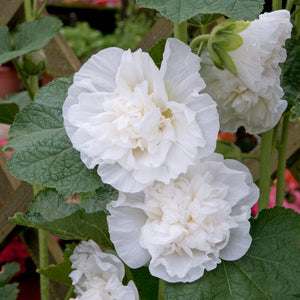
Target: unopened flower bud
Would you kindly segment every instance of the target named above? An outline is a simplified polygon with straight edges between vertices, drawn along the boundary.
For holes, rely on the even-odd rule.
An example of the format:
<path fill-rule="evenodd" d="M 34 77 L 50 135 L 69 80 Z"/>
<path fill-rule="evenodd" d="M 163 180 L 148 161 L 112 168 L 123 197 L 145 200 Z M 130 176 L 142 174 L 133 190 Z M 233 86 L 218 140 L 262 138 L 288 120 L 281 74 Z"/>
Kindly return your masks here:
<path fill-rule="evenodd" d="M 45 71 L 46 67 L 47 59 L 45 54 L 43 50 L 39 50 L 27 54 L 22 57 L 21 62 L 22 68 L 24 72 L 28 75 L 34 76 L 35 75 L 39 75 Z"/>

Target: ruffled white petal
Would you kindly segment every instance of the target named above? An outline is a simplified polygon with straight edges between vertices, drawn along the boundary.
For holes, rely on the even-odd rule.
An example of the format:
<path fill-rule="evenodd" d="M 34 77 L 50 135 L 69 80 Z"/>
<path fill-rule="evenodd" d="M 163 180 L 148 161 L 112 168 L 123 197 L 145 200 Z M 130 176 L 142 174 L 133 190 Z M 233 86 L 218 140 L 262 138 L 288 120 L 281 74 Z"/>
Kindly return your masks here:
<path fill-rule="evenodd" d="M 98 173 L 101 177 L 102 181 L 111 185 L 123 192 L 138 192 L 158 181 L 165 183 L 169 183 L 171 179 L 175 179 L 199 158 L 208 155 L 214 151 L 219 128 L 216 105 L 208 95 L 201 95 L 197 93 L 204 87 L 204 83 L 199 75 L 200 59 L 183 43 L 174 39 L 168 39 L 161 70 L 157 68 L 148 53 L 144 53 L 140 50 L 134 52 L 113 48 L 106 49 L 93 56 L 80 70 L 75 76 L 73 85 L 69 88 L 68 95 L 63 107 L 64 124 L 68 135 L 75 149 L 80 150 L 80 157 L 88 168 L 93 168 L 98 165 Z"/>
<path fill-rule="evenodd" d="M 196 165 L 189 167 L 186 173 L 171 181 L 167 184 L 157 182 L 152 186 L 137 194 L 121 194 L 118 200 L 107 206 L 111 214 L 108 218 L 109 230 L 118 255 L 131 267 L 139 267 L 149 261 L 149 269 L 151 274 L 170 282 L 191 282 L 201 277 L 205 270 L 212 270 L 221 262 L 221 258 L 228 260 L 236 260 L 245 254 L 251 244 L 250 227 L 248 220 L 251 212 L 251 206 L 257 201 L 259 194 L 258 189 L 253 182 L 250 172 L 245 166 L 235 160 L 224 160 L 220 154 L 213 154 L 199 161 Z"/>

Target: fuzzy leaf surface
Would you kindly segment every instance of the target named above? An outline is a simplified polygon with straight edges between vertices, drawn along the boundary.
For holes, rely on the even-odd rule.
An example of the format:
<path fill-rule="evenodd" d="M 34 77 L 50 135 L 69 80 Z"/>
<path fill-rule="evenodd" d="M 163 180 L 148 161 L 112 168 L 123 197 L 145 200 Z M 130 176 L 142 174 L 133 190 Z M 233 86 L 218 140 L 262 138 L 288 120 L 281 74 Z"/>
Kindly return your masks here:
<path fill-rule="evenodd" d="M 52 190 L 45 190 L 39 193 L 34 201 L 30 205 L 28 214 L 18 213 L 12 218 L 10 220 L 20 225 L 43 229 L 62 239 L 71 240 L 87 240 L 91 239 L 93 240 L 103 247 L 112 248 L 112 245 L 108 237 L 108 228 L 106 218 L 107 214 L 106 205 L 111 199 L 117 199 L 117 195 L 116 192 L 106 185 L 99 193 L 99 198 L 89 199 L 79 204 L 75 203 L 67 203 L 66 199 Z"/>
<path fill-rule="evenodd" d="M 194 282 L 185 284 L 181 283 L 172 284 L 168 283 L 164 283 L 164 292 L 165 300 L 202 300 L 206 299 L 223 300 L 235 299 L 244 300 L 261 300 L 265 299 L 280 300 L 284 299 L 286 300 L 299 299 L 300 291 L 299 281 L 300 275 L 300 249 L 299 245 L 300 237 L 300 215 L 293 210 L 280 207 L 261 211 L 257 219 L 251 219 L 251 235 L 253 239 L 252 244 L 246 255 L 240 259 L 235 261 L 224 261 L 215 269 L 209 272 L 205 272 L 202 278 Z"/>
<path fill-rule="evenodd" d="M 226 0 L 204 1 L 192 0 L 188 1 L 184 0 L 167 0 L 163 1 L 159 0 L 137 0 L 138 4 L 143 7 L 151 8 L 159 11 L 162 16 L 176 23 L 180 23 L 189 19 L 193 17 L 199 13 L 206 14 L 212 14 L 216 13 L 223 14 L 233 19 L 237 19 L 252 20 L 258 17 L 259 13 L 262 11 L 264 2 L 263 0 Z"/>
<path fill-rule="evenodd" d="M 14 283 L 12 284 L 8 284 L 2 287 L 0 287 L 0 300 L 16 300 L 19 292 L 18 287 L 18 283 Z"/>
<path fill-rule="evenodd" d="M 8 30 L 6 26 L 2 26 L 0 30 L 0 38 L 4 37 L 4 42 L 2 46 L 2 40 L 1 38 L 0 55 L 0 65 L 20 56 L 31 52 L 37 50 L 41 49 L 46 46 L 51 39 L 58 33 L 62 25 L 62 23 L 59 19 L 51 17 L 43 17 L 36 20 L 29 22 L 25 22 L 18 26 L 15 34 L 8 35 Z M 14 48 L 10 48 L 11 42 L 14 46 Z"/>
<path fill-rule="evenodd" d="M 3 286 L 10 281 L 10 280 L 16 273 L 20 271 L 20 267 L 18 263 L 12 262 L 13 263 L 8 263 L 2 266 L 0 274 L 0 286 Z"/>
<path fill-rule="evenodd" d="M 33 184 L 39 184 L 47 187 L 54 188 L 61 194 L 70 196 L 78 192 L 86 192 L 95 190 L 102 185 L 101 181 L 95 170 L 88 170 L 81 160 L 79 152 L 74 149 L 65 131 L 62 114 L 62 106 L 66 97 L 68 88 L 73 81 L 69 78 L 63 78 L 65 79 L 55 80 L 40 90 L 36 96 L 35 102 L 28 105 L 16 116 L 14 124 L 11 127 L 9 133 L 9 140 L 5 147 L 17 149 L 8 161 L 8 169 L 15 177 Z"/>

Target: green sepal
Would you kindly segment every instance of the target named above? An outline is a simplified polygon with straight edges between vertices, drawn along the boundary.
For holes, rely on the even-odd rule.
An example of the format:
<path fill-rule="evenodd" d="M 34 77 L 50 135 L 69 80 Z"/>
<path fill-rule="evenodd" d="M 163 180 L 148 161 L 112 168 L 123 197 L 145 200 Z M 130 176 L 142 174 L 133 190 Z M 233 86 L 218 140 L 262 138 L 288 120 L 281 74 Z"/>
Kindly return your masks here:
<path fill-rule="evenodd" d="M 219 153 L 223 155 L 225 159 L 233 159 L 237 160 L 241 162 L 242 160 L 241 151 L 239 147 L 233 143 L 229 141 L 225 141 L 221 140 L 223 141 L 217 141 L 217 143 L 215 151 L 217 153 Z"/>

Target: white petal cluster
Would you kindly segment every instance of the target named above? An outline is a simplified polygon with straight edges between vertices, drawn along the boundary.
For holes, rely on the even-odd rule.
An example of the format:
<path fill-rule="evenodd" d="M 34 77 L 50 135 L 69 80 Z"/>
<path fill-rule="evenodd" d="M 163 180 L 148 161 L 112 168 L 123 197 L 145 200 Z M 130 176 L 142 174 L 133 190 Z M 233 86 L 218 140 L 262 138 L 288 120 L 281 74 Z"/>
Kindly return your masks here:
<path fill-rule="evenodd" d="M 220 154 L 212 154 L 195 165 L 190 167 L 186 173 L 173 180 L 169 184 L 157 183 L 141 192 L 133 194 L 120 193 L 118 200 L 110 203 L 107 208 L 111 214 L 108 218 L 110 236 L 118 254 L 123 261 L 132 268 L 137 268 L 149 262 L 149 269 L 151 274 L 170 282 L 191 282 L 201 277 L 205 269 L 210 270 L 214 269 L 221 260 L 236 260 L 245 254 L 251 243 L 249 219 L 252 205 L 257 201 L 259 193 L 248 169 L 242 164 L 233 160 L 224 160 Z"/>
<path fill-rule="evenodd" d="M 125 51 L 118 48 L 108 48 L 91 57 L 75 75 L 73 84 L 68 91 L 68 96 L 63 106 L 64 123 L 68 135 L 75 149 L 80 150 L 81 158 L 88 168 L 93 168 L 98 165 L 98 173 L 101 177 L 102 181 L 111 185 L 122 192 L 137 192 L 157 181 L 167 184 L 194 163 L 197 158 L 206 156 L 214 151 L 219 127 L 218 115 L 215 103 L 208 94 L 198 94 L 206 85 L 199 75 L 200 59 L 197 55 L 192 54 L 189 47 L 176 39 L 167 39 L 161 67 L 159 70 L 149 55 L 139 50 L 135 52 Z"/>
<path fill-rule="evenodd" d="M 201 74 L 207 85 L 205 92 L 209 93 L 218 105 L 218 110 L 220 117 L 220 126 L 222 131 L 229 132 L 236 132 L 238 127 L 244 126 L 248 133 L 256 134 L 264 132 L 272 128 L 276 125 L 287 105 L 286 101 L 280 100 L 283 95 L 282 89 L 280 86 L 280 78 L 281 70 L 278 64 L 284 62 L 286 58 L 286 52 L 283 47 L 286 39 L 290 37 L 291 32 L 290 13 L 286 10 L 280 10 L 269 13 L 265 13 L 259 16 L 259 19 L 253 21 L 246 29 L 239 33 L 243 39 L 243 43 L 238 49 L 228 52 L 232 59 L 237 69 L 238 73 L 237 78 L 227 70 L 220 70 L 214 66 L 207 53 L 203 53 Z"/>
<path fill-rule="evenodd" d="M 75 291 L 77 294 L 76 300 L 139 300 L 137 289 L 131 280 L 126 287 L 121 283 L 124 276 L 124 265 L 116 256 L 102 252 L 99 247 L 93 240 L 87 241 L 89 242 L 84 241 L 75 248 L 73 253 L 70 258 L 74 270 L 69 275 L 72 280 L 72 283 L 75 287 Z"/>

